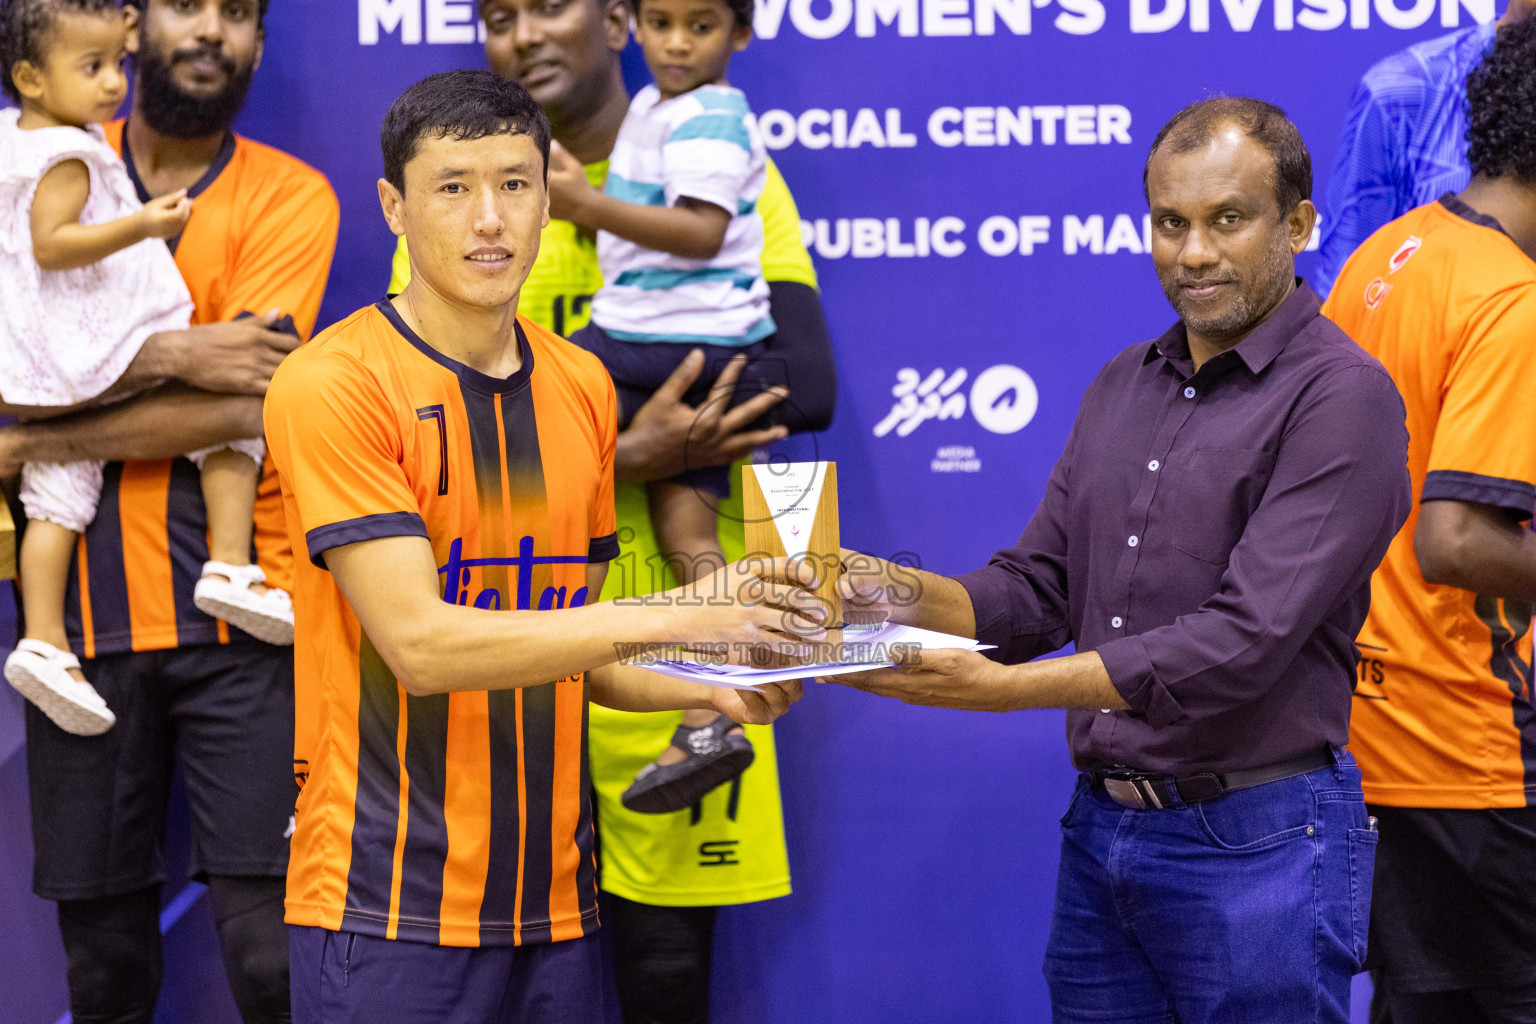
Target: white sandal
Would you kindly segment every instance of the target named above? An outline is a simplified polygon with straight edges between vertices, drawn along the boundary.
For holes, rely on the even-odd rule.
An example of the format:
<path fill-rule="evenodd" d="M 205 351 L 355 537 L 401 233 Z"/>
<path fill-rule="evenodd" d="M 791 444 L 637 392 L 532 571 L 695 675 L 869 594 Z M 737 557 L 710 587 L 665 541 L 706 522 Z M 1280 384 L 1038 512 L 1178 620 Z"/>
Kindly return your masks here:
<path fill-rule="evenodd" d="M 40 640 L 22 639 L 7 658 L 4 667 L 4 674 L 8 682 L 61 729 L 74 735 L 95 736 L 105 732 L 115 724 L 115 716 L 94 687 L 73 677 L 69 673 L 80 668 L 80 661 L 72 654 Z"/>
<path fill-rule="evenodd" d="M 266 577 L 260 567 L 255 564 L 240 566 L 214 561 L 204 563 L 201 577 L 195 587 L 193 601 L 198 609 L 209 615 L 222 620 L 267 643 L 282 646 L 293 645 L 294 619 L 291 599 L 285 591 L 273 588 L 258 594 L 251 585 L 264 583 Z M 228 579 L 217 579 L 213 576 L 224 576 Z"/>

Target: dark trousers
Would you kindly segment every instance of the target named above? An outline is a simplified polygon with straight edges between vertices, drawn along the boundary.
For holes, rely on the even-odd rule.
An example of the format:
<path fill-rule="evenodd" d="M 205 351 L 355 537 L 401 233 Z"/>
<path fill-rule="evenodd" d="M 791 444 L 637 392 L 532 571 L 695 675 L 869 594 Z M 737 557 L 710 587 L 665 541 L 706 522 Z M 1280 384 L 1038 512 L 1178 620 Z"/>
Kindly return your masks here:
<path fill-rule="evenodd" d="M 82 662 L 85 674 L 118 717 L 114 728 L 94 738 L 65 734 L 29 704 L 26 719 L 37 894 L 58 903 L 74 1020 L 79 1024 L 149 1024 L 161 984 L 160 890 L 165 876 L 163 849 L 173 765 L 179 760 L 184 774 L 192 827 L 193 874 L 207 880 L 231 989 L 246 1024 L 288 1021 L 287 934 L 282 920 L 288 833 L 296 793 L 292 765 L 294 719 L 292 649 L 248 642 L 105 655 Z"/>
<path fill-rule="evenodd" d="M 159 929 L 160 887 L 156 885 L 125 894 L 58 902 L 60 925 L 66 953 L 71 1012 L 75 1024 L 151 1024 L 162 980 L 162 949 Z M 284 878 L 209 876 L 208 883 L 223 957 L 234 1000 L 245 1024 L 290 1024 L 287 931 L 283 921 Z"/>
<path fill-rule="evenodd" d="M 1421 1020 L 1455 1024 L 1536 1024 L 1536 842 L 1536 808 L 1471 809 L 1417 808 L 1371 805 L 1368 811 L 1379 818 L 1382 838 L 1376 864 L 1369 961 L 1376 990 L 1372 1004 L 1372 1024 L 1418 1024 Z"/>
<path fill-rule="evenodd" d="M 1394 991 L 1389 979 L 1373 971 L 1374 990 L 1371 1011 L 1371 1024 L 1536 1024 L 1536 984 L 1514 988 L 1466 989 L 1451 991 L 1416 993 Z"/>
<path fill-rule="evenodd" d="M 713 933 L 718 907 L 656 907 L 607 894 L 605 926 L 612 944 L 615 978 L 624 1024 L 708 1024 Z"/>

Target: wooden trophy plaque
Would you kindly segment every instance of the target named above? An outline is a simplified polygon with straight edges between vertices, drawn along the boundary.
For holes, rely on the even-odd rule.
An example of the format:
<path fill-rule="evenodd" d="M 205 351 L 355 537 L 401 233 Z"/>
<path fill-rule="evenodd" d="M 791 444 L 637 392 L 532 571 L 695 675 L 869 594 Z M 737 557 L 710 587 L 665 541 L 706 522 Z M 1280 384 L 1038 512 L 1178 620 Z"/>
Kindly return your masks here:
<path fill-rule="evenodd" d="M 832 462 L 787 463 L 782 461 L 743 466 L 743 515 L 747 556 L 803 558 L 816 569 L 821 582 L 815 593 L 829 609 L 826 624 L 829 629 L 842 626 L 842 609 L 836 586 L 841 564 L 836 465 Z M 828 640 L 840 639 L 829 635 Z"/>
<path fill-rule="evenodd" d="M 0 493 L 0 580 L 14 579 L 17 575 L 17 547 L 18 535 L 10 509 L 3 493 Z"/>

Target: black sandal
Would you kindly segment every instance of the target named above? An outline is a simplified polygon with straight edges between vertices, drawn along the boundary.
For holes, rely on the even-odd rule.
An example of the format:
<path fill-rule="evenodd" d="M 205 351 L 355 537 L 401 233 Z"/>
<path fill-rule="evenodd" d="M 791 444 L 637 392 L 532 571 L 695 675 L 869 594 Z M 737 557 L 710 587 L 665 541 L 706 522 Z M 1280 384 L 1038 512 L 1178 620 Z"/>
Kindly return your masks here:
<path fill-rule="evenodd" d="M 752 764 L 756 753 L 746 735 L 727 735 L 740 725 L 723 714 L 707 725 L 695 728 L 679 724 L 670 743 L 687 754 L 684 760 L 667 766 L 652 762 L 640 771 L 632 784 L 621 797 L 621 804 L 632 812 L 653 814 L 670 813 L 696 804 L 709 792 L 737 777 Z"/>

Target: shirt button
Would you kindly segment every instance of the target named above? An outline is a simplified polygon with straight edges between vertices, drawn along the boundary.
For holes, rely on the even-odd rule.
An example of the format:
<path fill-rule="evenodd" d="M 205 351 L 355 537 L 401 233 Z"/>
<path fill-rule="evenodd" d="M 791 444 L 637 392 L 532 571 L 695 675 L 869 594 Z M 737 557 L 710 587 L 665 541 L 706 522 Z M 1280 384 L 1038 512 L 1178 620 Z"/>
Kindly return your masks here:
<path fill-rule="evenodd" d="M 1130 547 L 1135 548 L 1139 543 L 1139 536 L 1133 535 L 1129 537 L 1127 542 Z"/>
<path fill-rule="evenodd" d="M 1112 709 L 1103 708 L 1100 713 L 1105 714 L 1110 714 Z"/>
<path fill-rule="evenodd" d="M 1186 387 L 1183 392 L 1184 397 L 1187 399 L 1193 399 L 1196 394 L 1196 390 L 1192 387 Z"/>
<path fill-rule="evenodd" d="M 1114 616 L 1111 621 L 1112 628 L 1118 629 L 1122 627 L 1123 623 L 1123 619 L 1118 616 Z"/>
<path fill-rule="evenodd" d="M 1159 469 L 1161 464 L 1159 460 L 1154 459 L 1149 462 L 1147 467 L 1149 471 L 1155 472 Z"/>

